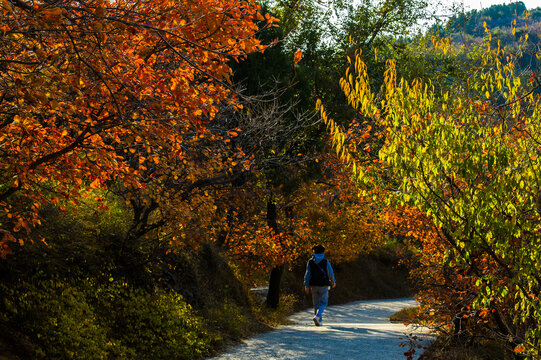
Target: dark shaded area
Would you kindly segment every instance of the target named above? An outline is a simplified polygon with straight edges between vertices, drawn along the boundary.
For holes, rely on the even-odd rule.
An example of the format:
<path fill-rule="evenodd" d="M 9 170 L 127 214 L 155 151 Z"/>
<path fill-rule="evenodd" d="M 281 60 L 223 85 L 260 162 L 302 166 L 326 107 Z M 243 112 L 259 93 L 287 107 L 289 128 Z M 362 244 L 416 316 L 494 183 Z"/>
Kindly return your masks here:
<path fill-rule="evenodd" d="M 244 285 L 237 280 L 231 268 L 219 253 L 216 247 L 210 244 L 204 244 L 199 251 L 194 254 L 189 254 L 185 253 L 169 255 L 168 262 L 175 265 L 172 269 L 163 271 L 163 281 L 164 285 L 182 294 L 186 300 L 196 308 L 203 309 L 211 307 L 221 303 L 227 298 L 240 306 L 247 307 L 249 304 L 247 290 Z"/>
<path fill-rule="evenodd" d="M 461 360 L 465 359 L 476 360 L 513 360 L 517 359 L 513 353 L 506 347 L 493 341 L 486 341 L 467 346 L 462 345 L 464 344 L 450 343 L 440 336 L 420 357 L 419 360 Z"/>
<path fill-rule="evenodd" d="M 329 259 L 334 269 L 337 285 L 330 293 L 329 305 L 336 305 L 358 300 L 394 298 L 409 297 L 413 294 L 408 277 L 409 273 L 408 269 L 399 265 L 399 258 L 393 253 L 378 253 L 359 256 L 356 260 L 339 264 L 335 264 L 331 259 Z M 304 286 L 303 282 L 305 270 L 305 264 L 299 264 L 283 274 L 283 284 L 284 292 L 298 294 L 301 298 L 298 305 L 298 309 L 303 309 L 312 306 L 311 297 L 303 293 Z"/>

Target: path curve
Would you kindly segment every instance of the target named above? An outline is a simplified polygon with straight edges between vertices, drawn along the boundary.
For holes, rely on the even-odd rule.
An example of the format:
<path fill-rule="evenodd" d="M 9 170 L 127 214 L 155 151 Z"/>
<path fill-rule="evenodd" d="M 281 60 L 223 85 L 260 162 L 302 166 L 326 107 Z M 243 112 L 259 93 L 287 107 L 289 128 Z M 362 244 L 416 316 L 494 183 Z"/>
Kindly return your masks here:
<path fill-rule="evenodd" d="M 419 328 L 407 327 L 399 323 L 391 323 L 387 318 L 392 314 L 404 308 L 417 305 L 412 298 L 394 299 L 362 301 L 328 307 L 324 314 L 324 326 L 316 327 L 312 320 L 313 314 L 311 310 L 306 310 L 295 314 L 289 318 L 294 324 L 281 327 L 271 332 L 260 334 L 250 339 L 244 340 L 242 344 L 219 356 L 214 360 L 237 360 L 248 359 L 252 360 L 313 359 L 344 360 L 348 359 L 365 360 L 396 360 L 407 359 L 403 354 L 408 348 L 399 345 L 407 340 L 405 334 L 414 333 L 422 339 L 421 345 L 426 346 L 433 338 L 425 328 Z M 422 349 L 417 351 L 415 359 L 422 353 Z"/>

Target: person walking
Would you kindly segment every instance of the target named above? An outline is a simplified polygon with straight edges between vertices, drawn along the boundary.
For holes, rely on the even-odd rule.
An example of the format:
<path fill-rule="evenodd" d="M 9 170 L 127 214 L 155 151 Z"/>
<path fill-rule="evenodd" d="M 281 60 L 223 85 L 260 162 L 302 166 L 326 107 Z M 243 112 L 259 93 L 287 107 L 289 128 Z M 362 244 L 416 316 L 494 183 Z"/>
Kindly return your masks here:
<path fill-rule="evenodd" d="M 312 291 L 312 297 L 315 315 L 313 319 L 316 326 L 321 326 L 323 319 L 323 313 L 328 303 L 330 287 L 334 288 L 336 284 L 334 273 L 330 263 L 325 257 L 324 253 L 326 248 L 322 245 L 317 245 L 312 248 L 314 252 L 311 259 L 308 261 L 304 281 L 305 289 L 305 293 L 308 294 Z"/>

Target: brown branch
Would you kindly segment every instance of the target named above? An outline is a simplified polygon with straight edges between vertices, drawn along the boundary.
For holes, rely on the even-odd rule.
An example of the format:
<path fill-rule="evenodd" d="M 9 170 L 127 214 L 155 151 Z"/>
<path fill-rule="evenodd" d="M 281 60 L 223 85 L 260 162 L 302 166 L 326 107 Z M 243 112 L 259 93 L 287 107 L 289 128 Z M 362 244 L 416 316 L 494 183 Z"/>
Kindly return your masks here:
<path fill-rule="evenodd" d="M 30 5 L 20 0 L 9 0 L 9 2 L 13 4 L 15 6 L 24 10 L 28 12 L 34 12 L 34 8 Z"/>

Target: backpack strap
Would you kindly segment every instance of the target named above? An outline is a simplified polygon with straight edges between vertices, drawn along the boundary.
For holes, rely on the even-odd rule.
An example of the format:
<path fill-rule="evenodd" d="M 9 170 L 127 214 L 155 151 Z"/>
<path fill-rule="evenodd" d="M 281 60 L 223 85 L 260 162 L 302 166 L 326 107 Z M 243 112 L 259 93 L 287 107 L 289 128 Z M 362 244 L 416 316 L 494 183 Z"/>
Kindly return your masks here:
<path fill-rule="evenodd" d="M 314 263 L 324 275 L 325 278 L 328 278 L 328 274 L 327 273 L 320 265 L 321 262 L 325 261 L 325 266 L 326 264 L 326 259 L 323 259 L 320 263 L 316 263 L 316 262 L 312 260 Z"/>

